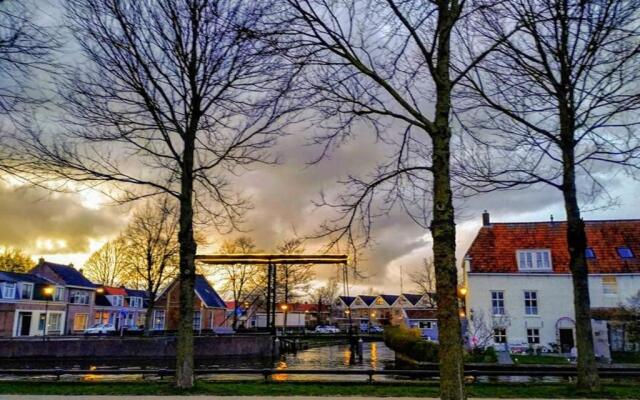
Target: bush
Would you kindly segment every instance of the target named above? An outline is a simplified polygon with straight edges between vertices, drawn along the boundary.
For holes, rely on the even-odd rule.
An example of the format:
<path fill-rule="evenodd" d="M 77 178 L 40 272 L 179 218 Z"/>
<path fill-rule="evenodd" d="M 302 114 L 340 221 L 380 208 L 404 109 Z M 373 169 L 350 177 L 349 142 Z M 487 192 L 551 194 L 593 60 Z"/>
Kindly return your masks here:
<path fill-rule="evenodd" d="M 497 363 L 497 355 L 495 350 L 493 346 L 489 346 L 485 348 L 477 347 L 472 348 L 471 351 L 465 354 L 465 362 L 480 363 Z"/>
<path fill-rule="evenodd" d="M 391 326 L 384 329 L 383 339 L 386 345 L 393 350 L 399 353 L 417 361 L 430 362 L 438 362 L 438 345 L 432 342 L 427 341 L 421 338 L 419 329 L 410 329 L 403 326 Z"/>

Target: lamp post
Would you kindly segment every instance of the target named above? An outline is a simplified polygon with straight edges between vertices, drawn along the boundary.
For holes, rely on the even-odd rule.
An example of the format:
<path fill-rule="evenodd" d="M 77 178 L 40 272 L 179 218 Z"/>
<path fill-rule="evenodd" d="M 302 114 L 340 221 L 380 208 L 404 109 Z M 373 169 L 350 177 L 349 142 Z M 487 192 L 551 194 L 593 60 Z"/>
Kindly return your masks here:
<path fill-rule="evenodd" d="M 46 339 L 47 330 L 48 314 L 48 306 L 49 302 L 52 298 L 52 296 L 54 292 L 54 288 L 50 286 L 47 286 L 43 288 L 43 292 L 45 299 L 45 315 L 44 319 L 43 336 L 43 343 Z"/>
<path fill-rule="evenodd" d="M 369 332 L 367 333 L 371 334 L 372 333 L 371 331 L 372 323 L 372 319 L 374 319 L 376 315 L 375 311 L 374 311 L 369 314 L 370 318 L 369 319 Z"/>
<path fill-rule="evenodd" d="M 286 333 L 287 317 L 288 304 L 282 304 L 281 306 L 281 310 L 282 310 L 284 314 L 283 317 L 283 337 Z"/>

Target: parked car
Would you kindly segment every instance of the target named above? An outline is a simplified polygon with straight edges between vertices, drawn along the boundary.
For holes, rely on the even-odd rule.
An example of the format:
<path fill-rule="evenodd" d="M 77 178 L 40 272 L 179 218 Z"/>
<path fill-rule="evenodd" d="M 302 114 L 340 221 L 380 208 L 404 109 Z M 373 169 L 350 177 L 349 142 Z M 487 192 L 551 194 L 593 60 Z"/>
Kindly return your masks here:
<path fill-rule="evenodd" d="M 369 329 L 369 333 L 375 334 L 378 333 L 383 333 L 384 329 L 380 326 L 371 326 Z"/>
<path fill-rule="evenodd" d="M 339 329 L 333 326 L 325 325 L 320 325 L 315 328 L 314 333 L 327 334 L 341 333 Z"/>
<path fill-rule="evenodd" d="M 95 324 L 84 331 L 85 336 L 86 335 L 107 335 L 114 334 L 116 333 L 115 326 L 112 324 Z"/>

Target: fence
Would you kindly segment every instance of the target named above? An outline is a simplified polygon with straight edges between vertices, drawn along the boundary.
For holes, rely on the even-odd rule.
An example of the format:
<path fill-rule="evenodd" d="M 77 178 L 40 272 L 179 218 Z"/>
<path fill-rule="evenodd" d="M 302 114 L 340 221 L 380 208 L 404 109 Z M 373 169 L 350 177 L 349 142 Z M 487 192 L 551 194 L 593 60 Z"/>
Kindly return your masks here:
<path fill-rule="evenodd" d="M 255 375 L 262 376 L 267 381 L 274 376 L 279 375 L 340 375 L 363 376 L 367 378 L 369 382 L 373 381 L 374 376 L 398 376 L 410 378 L 434 378 L 438 376 L 438 368 L 435 364 L 424 369 L 417 370 L 337 369 L 302 369 L 286 370 L 269 368 L 263 369 L 196 369 L 194 373 L 198 376 L 207 375 Z M 576 377 L 576 367 L 568 366 L 510 366 L 488 365 L 466 365 L 464 375 L 472 377 L 516 377 Z M 44 376 L 53 377 L 57 380 L 66 375 L 140 375 L 144 378 L 153 376 L 161 378 L 175 376 L 175 370 L 171 369 L 101 369 L 89 370 L 56 368 L 54 369 L 0 369 L 0 376 L 9 377 Z M 621 368 L 599 368 L 599 375 L 603 378 L 640 378 L 640 368 L 619 367 Z"/>

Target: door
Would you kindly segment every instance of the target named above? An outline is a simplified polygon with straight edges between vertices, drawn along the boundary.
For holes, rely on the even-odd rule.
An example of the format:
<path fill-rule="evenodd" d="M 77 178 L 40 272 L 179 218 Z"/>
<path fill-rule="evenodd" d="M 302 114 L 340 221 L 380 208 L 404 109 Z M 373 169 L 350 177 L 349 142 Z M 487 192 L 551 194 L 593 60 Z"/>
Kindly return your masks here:
<path fill-rule="evenodd" d="M 559 329 L 560 343 L 561 353 L 570 353 L 572 348 L 574 347 L 574 342 L 573 329 Z"/>
<path fill-rule="evenodd" d="M 18 336 L 29 336 L 32 316 L 32 312 L 20 312 L 19 315 Z"/>

